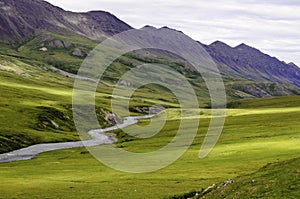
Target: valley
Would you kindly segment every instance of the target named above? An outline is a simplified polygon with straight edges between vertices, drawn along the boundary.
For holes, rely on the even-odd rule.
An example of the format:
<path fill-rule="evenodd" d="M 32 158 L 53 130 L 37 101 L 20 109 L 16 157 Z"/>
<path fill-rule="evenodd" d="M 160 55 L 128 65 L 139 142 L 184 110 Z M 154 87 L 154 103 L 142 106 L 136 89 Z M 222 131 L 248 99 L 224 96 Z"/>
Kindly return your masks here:
<path fill-rule="evenodd" d="M 201 121 L 199 132 L 192 146 L 181 158 L 172 165 L 157 172 L 142 174 L 129 174 L 113 170 L 103 165 L 96 160 L 83 148 L 71 149 L 44 153 L 31 160 L 0 164 L 0 170 L 2 196 L 8 198 L 15 196 L 19 198 L 37 197 L 54 198 L 80 198 L 85 197 L 100 198 L 104 196 L 108 198 L 163 198 L 193 190 L 200 190 L 209 186 L 237 176 L 247 175 L 270 163 L 284 161 L 298 157 L 300 137 L 298 132 L 299 124 L 295 119 L 299 117 L 299 111 L 292 102 L 287 105 L 282 98 L 276 99 L 266 99 L 261 102 L 259 107 L 252 108 L 242 103 L 240 109 L 229 109 L 224 131 L 218 144 L 207 158 L 202 159 L 198 158 L 199 149 L 208 125 L 209 119 L 204 117 Z M 155 150 L 167 144 L 176 131 L 177 119 L 175 110 L 170 113 L 171 120 L 167 122 L 161 133 L 149 139 L 134 139 L 130 141 L 119 140 L 117 146 L 132 152 L 145 152 Z M 270 100 L 277 103 L 278 111 L 274 112 L 275 106 L 268 111 L 268 104 Z M 284 99 L 290 101 L 300 100 L 298 96 Z M 282 192 L 277 197 L 283 196 L 288 192 Z M 286 107 L 286 112 L 281 106 L 283 102 Z M 251 111 L 259 111 L 251 114 Z M 141 123 L 148 121 L 143 119 Z M 194 119 L 189 119 L 191 123 Z M 296 110 L 291 111 L 294 107 Z"/>
<path fill-rule="evenodd" d="M 209 198 L 298 198 L 300 194 L 299 174 L 300 128 L 300 68 L 294 64 L 282 61 L 244 43 L 233 47 L 221 41 L 216 41 L 208 45 L 191 39 L 197 48 L 206 53 L 219 70 L 225 87 L 227 103 L 212 108 L 211 96 L 204 77 L 188 61 L 173 53 L 159 49 L 145 49 L 129 52 L 119 57 L 107 67 L 99 82 L 92 78 L 76 75 L 82 64 L 91 55 L 91 51 L 100 43 L 111 36 L 135 29 L 110 13 L 103 11 L 93 11 L 85 13 L 78 13 L 64 10 L 45 1 L 35 0 L 2 0 L 0 4 L 0 177 L 0 198 L 121 198 L 160 198 L 164 199 Z M 191 145 L 182 147 L 188 150 L 172 164 L 155 172 L 129 173 L 112 169 L 95 158 L 91 152 L 100 148 L 99 144 L 108 144 L 114 149 L 141 154 L 159 150 L 173 141 L 183 120 L 186 125 L 184 131 L 189 132 L 199 122 L 198 129 Z M 191 86 L 199 105 L 183 109 L 177 96 L 168 88 L 152 83 L 144 85 L 135 90 L 128 103 L 128 115 L 117 115 L 112 108 L 112 101 L 127 98 L 114 93 L 117 84 L 122 75 L 145 64 L 166 65 L 184 78 Z M 216 136 L 207 134 L 210 123 L 214 118 L 213 113 L 221 110 L 226 111 L 225 122 L 221 136 L 209 155 L 199 159 L 200 150 L 206 138 Z M 79 133 L 74 118 L 74 110 L 76 106 L 89 107 L 95 103 L 95 118 L 102 130 L 92 125 L 87 127 L 90 134 Z M 77 80 L 96 83 L 95 102 L 74 103 L 74 84 Z M 184 33 L 166 26 L 159 28 L 147 25 L 139 30 L 175 39 L 171 42 L 189 48 L 182 38 L 189 37 Z M 155 120 L 165 122 L 155 135 L 146 137 L 142 132 L 136 132 L 136 127 L 146 127 Z M 143 74 L 145 78 L 153 74 L 167 84 L 173 84 L 172 79 L 173 72 L 163 77 L 164 70 L 158 71 L 152 68 L 149 73 Z M 124 90 L 134 85 L 135 80 L 121 82 Z M 161 42 L 153 36 L 147 42 Z M 117 49 L 103 48 L 104 54 Z M 82 111 L 79 115 L 88 117 L 90 113 Z M 164 47 L 173 47 L 167 41 Z M 184 91 L 185 87 L 179 84 L 178 88 Z M 190 93 L 186 93 L 185 97 L 189 99 Z M 7 157 L 10 152 L 14 157 Z M 212 129 L 221 128 L 214 125 Z M 125 121 L 122 125 L 117 121 Z M 121 107 L 126 107 L 125 102 Z M 150 110 L 154 107 L 154 113 Z"/>

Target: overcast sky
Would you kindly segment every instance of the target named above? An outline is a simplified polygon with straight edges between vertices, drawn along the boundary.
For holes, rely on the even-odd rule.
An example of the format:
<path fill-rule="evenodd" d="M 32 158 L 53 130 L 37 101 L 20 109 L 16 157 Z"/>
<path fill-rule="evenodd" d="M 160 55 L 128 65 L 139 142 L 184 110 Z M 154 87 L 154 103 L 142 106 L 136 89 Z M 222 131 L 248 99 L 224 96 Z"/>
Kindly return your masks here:
<path fill-rule="evenodd" d="M 276 57 L 287 62 L 293 62 L 300 66 L 300 0 L 209 0 L 211 1 L 203 0 L 86 0 L 82 1 L 66 0 L 46 0 L 49 2 L 67 10 L 76 11 L 80 11 L 101 10 L 108 11 L 135 28 L 140 28 L 146 25 L 150 25 L 158 27 L 166 26 L 180 30 L 194 39 L 206 44 L 210 44 L 216 40 L 222 41 L 234 47 L 241 43 L 245 43 L 251 46 L 258 48 L 264 52 Z"/>

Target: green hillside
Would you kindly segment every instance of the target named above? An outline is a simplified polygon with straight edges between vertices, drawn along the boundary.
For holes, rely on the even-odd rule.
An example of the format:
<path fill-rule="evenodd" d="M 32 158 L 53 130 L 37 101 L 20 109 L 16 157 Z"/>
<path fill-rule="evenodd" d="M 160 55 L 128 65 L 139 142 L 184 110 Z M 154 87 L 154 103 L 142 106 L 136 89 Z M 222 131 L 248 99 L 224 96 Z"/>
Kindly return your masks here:
<path fill-rule="evenodd" d="M 113 170 L 101 164 L 84 149 L 72 149 L 45 153 L 40 155 L 32 160 L 0 164 L 0 175 L 2 180 L 0 184 L 1 196 L 5 198 L 30 198 L 34 197 L 45 198 L 131 198 L 167 198 L 173 195 L 179 195 L 194 190 L 200 190 L 228 179 L 234 179 L 238 182 L 231 186 L 241 186 L 241 195 L 248 185 L 243 183 L 255 178 L 255 185 L 263 184 L 261 180 L 270 178 L 271 182 L 276 176 L 285 178 L 281 172 L 276 172 L 280 167 L 268 166 L 253 176 L 253 172 L 271 162 L 279 162 L 299 157 L 300 144 L 299 133 L 299 108 L 295 107 L 292 99 L 297 100 L 299 98 L 286 98 L 287 103 L 284 109 L 280 105 L 269 108 L 250 108 L 229 109 L 223 133 L 217 145 L 209 156 L 203 159 L 198 158 L 199 150 L 209 122 L 208 113 L 204 110 L 198 135 L 189 149 L 179 160 L 167 168 L 149 174 L 129 174 Z M 163 130 L 155 136 L 147 139 L 126 139 L 117 131 L 120 139 L 117 146 L 129 151 L 140 152 L 153 151 L 168 143 L 176 131 L 179 120 L 176 108 L 170 109 L 168 120 Z M 270 196 L 265 194 L 274 194 L 287 193 L 289 189 L 293 189 L 291 196 L 299 194 L 297 187 L 298 165 L 296 160 L 285 163 L 278 163 L 289 167 L 282 166 L 283 171 L 292 171 L 285 179 L 287 183 L 286 186 L 276 182 L 270 184 L 267 192 L 260 191 L 256 193 L 266 197 Z M 283 98 L 271 99 L 275 103 L 280 102 Z M 195 118 L 185 118 L 190 122 L 194 122 Z M 142 125 L 148 121 L 140 121 Z M 245 177 L 237 178 L 235 177 L 249 175 Z M 258 177 L 263 174 L 267 176 Z"/>
<path fill-rule="evenodd" d="M 245 199 L 258 198 L 289 198 L 293 199 L 299 197 L 299 190 L 300 186 L 299 179 L 299 174 L 300 172 L 298 166 L 300 162 L 300 158 L 296 158 L 290 160 L 272 163 L 269 163 L 257 171 L 253 173 L 230 179 L 218 184 L 214 184 L 205 189 L 203 188 L 199 191 L 193 191 L 182 194 L 176 195 L 169 197 L 172 199 L 184 199 L 188 198 L 193 199 L 198 199 L 205 198 L 209 199 L 230 198 L 241 198 Z"/>
<path fill-rule="evenodd" d="M 1 93 L 0 98 L 1 103 L 0 106 L 0 133 L 0 152 L 6 152 L 34 144 L 48 142 L 61 142 L 74 140 L 78 140 L 79 138 L 74 125 L 72 117 L 72 96 L 74 79 L 63 76 L 56 72 L 52 72 L 51 68 L 46 64 L 41 61 L 31 60 L 5 55 L 0 55 L 0 89 Z M 147 107 L 156 104 L 161 104 L 167 107 L 177 107 L 172 94 L 165 91 L 164 98 L 160 94 L 161 89 L 154 86 L 147 88 L 137 90 L 135 98 L 131 100 L 131 110 L 137 112 L 135 107 Z M 99 85 L 96 100 L 96 108 L 100 124 L 104 126 L 110 125 L 105 121 L 105 113 L 110 112 L 110 104 L 112 88 L 103 85 Z"/>
<path fill-rule="evenodd" d="M 98 42 L 92 40 L 73 33 L 64 35 L 45 31 L 40 31 L 37 35 L 17 46 L 9 46 L 0 42 L 0 50 L 1 54 L 34 66 L 43 66 L 48 70 L 53 70 L 54 67 L 73 74 L 77 74 L 78 69 L 85 58 L 92 49 L 97 46 Z M 187 62 L 171 54 L 161 51 L 148 50 L 147 52 L 135 52 L 129 53 L 119 58 L 109 67 L 104 75 L 103 80 L 109 83 L 114 84 L 122 74 L 132 68 L 145 63 L 151 63 L 164 64 L 170 66 L 186 77 L 193 86 L 201 101 L 209 105 L 208 93 L 204 81 L 191 67 Z M 223 72 L 223 78 L 229 100 L 245 98 L 297 95 L 299 92 L 297 88 L 288 84 L 281 84 L 262 80 L 258 81 L 247 79 L 237 76 L 232 72 Z M 222 66 L 222 70 L 229 69 L 229 66 Z"/>
<path fill-rule="evenodd" d="M 299 169 L 300 159 L 296 158 L 291 160 L 281 162 L 271 163 L 268 164 L 256 172 L 242 177 L 235 178 L 233 183 L 225 187 L 218 189 L 214 190 L 210 193 L 204 196 L 207 198 L 259 198 L 289 198 L 291 199 L 299 197 L 300 181 Z"/>
<path fill-rule="evenodd" d="M 239 184 L 228 185 L 228 196 L 238 188 L 240 194 L 252 193 L 246 182 L 253 176 L 258 179 L 263 179 L 260 172 L 266 172 L 271 181 L 267 192 L 259 191 L 257 196 L 266 197 L 287 193 L 289 189 L 293 189 L 291 196 L 299 194 L 297 186 L 291 185 L 297 177 L 297 165 L 293 160 L 285 170 L 291 172 L 291 178 L 284 179 L 287 183 L 285 187 L 271 180 L 275 178 L 281 179 L 281 172 L 275 172 L 277 167 L 269 166 L 254 174 L 258 169 L 271 162 L 285 161 L 299 157 L 300 143 L 299 137 L 300 119 L 299 96 L 256 99 L 245 90 L 254 88 L 268 92 L 271 96 L 284 95 L 280 91 L 281 85 L 269 82 L 257 82 L 224 76 L 224 81 L 228 95 L 228 107 L 226 121 L 223 133 L 218 143 L 210 155 L 202 160 L 197 157 L 210 121 L 211 114 L 208 92 L 201 77 L 179 60 L 174 61 L 169 54 L 162 53 L 161 57 L 145 56 L 135 52 L 121 57 L 106 71 L 102 81 L 113 85 L 123 73 L 142 63 L 161 63 L 171 66 L 186 77 L 195 89 L 202 109 L 201 116 L 182 118 L 193 125 L 201 117 L 201 124 L 196 137 L 191 147 L 180 159 L 170 166 L 156 172 L 144 174 L 129 174 L 115 171 L 98 162 L 83 148 L 55 151 L 42 154 L 31 160 L 0 164 L 0 198 L 167 198 L 174 195 L 181 195 L 190 191 L 204 189 L 212 184 L 222 182 L 233 177 Z M 50 33 L 46 33 L 35 37 L 15 48 L 2 45 L 0 59 L 0 153 L 6 152 L 39 143 L 79 140 L 72 118 L 72 95 L 74 79 L 67 76 L 77 71 L 87 52 L 97 44 L 93 41 L 76 36 L 67 37 Z M 143 114 L 140 109 L 157 104 L 163 105 L 168 111 L 167 121 L 163 129 L 153 137 L 145 139 L 139 139 L 129 136 L 118 130 L 114 131 L 118 139 L 116 147 L 135 152 L 148 152 L 156 150 L 170 142 L 176 133 L 180 122 L 179 105 L 171 92 L 156 85 L 148 85 L 137 90 L 130 102 L 131 115 Z M 111 110 L 110 104 L 113 87 L 99 84 L 96 96 L 96 107 L 99 123 L 103 126 L 111 126 L 105 118 Z M 83 56 L 73 55 L 76 48 L 80 49 Z M 149 120 L 140 120 L 139 125 L 147 125 Z M 63 75 L 54 67 L 70 72 Z M 61 42 L 67 45 L 60 48 Z M 53 41 L 60 41 L 52 46 Z M 41 50 L 43 45 L 47 50 Z M 216 197 L 221 196 L 216 192 Z M 239 178 L 235 176 L 247 176 Z"/>

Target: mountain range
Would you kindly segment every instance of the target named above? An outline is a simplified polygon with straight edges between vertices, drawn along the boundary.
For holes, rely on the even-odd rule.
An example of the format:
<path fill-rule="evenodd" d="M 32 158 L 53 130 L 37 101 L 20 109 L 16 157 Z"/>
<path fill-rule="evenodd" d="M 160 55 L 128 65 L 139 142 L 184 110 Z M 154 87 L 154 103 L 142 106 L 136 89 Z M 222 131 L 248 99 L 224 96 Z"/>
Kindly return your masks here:
<path fill-rule="evenodd" d="M 100 11 L 93 11 L 85 13 L 76 13 L 64 10 L 45 1 L 39 0 L 2 0 L 0 3 L 0 45 L 2 54 L 9 56 L 17 57 L 21 59 L 35 61 L 57 68 L 66 72 L 76 73 L 81 63 L 90 50 L 91 50 L 101 41 L 113 35 L 129 30 L 134 29 L 132 27 L 108 12 Z M 217 41 L 209 45 L 207 45 L 197 42 L 206 50 L 216 63 L 225 79 L 227 92 L 232 98 L 259 97 L 264 97 L 288 95 L 296 95 L 300 94 L 300 68 L 292 63 L 288 64 L 245 44 L 241 44 L 235 47 L 232 47 L 220 41 Z M 134 65 L 137 60 L 148 62 L 155 59 L 153 53 L 146 55 L 141 55 L 130 56 L 126 63 L 122 62 L 126 66 Z M 182 32 L 165 27 L 159 29 L 149 26 L 145 26 L 150 31 L 163 31 L 168 29 L 168 34 L 184 34 Z M 170 55 L 162 57 L 169 62 L 175 62 Z M 115 69 L 116 73 L 121 72 Z M 177 65 L 182 64 L 179 61 Z M 185 68 L 182 70 L 189 70 Z"/>
<path fill-rule="evenodd" d="M 37 0 L 1 0 L 0 5 L 0 25 L 1 23 L 0 32 L 0 40 L 4 42 L 21 42 L 26 41 L 41 31 L 45 30 L 62 34 L 77 34 L 89 38 L 93 40 L 100 41 L 107 37 L 133 28 L 128 25 L 114 16 L 107 12 L 99 11 L 94 11 L 86 13 L 80 13 L 68 12 L 45 1 Z"/>

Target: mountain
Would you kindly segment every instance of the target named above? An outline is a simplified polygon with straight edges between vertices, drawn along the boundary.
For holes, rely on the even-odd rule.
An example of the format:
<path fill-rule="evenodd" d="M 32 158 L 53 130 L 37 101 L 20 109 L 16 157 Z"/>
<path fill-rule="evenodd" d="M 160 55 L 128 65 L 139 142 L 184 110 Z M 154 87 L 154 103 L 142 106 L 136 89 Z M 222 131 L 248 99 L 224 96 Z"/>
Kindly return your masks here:
<path fill-rule="evenodd" d="M 2 0 L 0 3 L 0 44 L 1 54 L 14 57 L 31 64 L 44 65 L 47 70 L 61 71 L 60 73 L 66 75 L 66 72 L 76 74 L 79 67 L 84 59 L 93 48 L 101 41 L 110 36 L 132 29 L 132 27 L 108 12 L 100 11 L 93 11 L 85 13 L 76 13 L 64 10 L 45 1 L 39 0 Z M 217 64 L 223 76 L 228 95 L 230 98 L 266 97 L 288 95 L 296 95 L 300 94 L 300 70 L 295 64 L 291 63 L 287 64 L 256 49 L 245 44 L 234 47 L 232 47 L 220 41 L 217 41 L 209 45 L 198 42 L 209 54 Z M 199 76 L 195 77 L 193 71 L 189 65 L 179 58 L 169 53 L 158 51 L 153 51 L 145 53 L 141 52 L 117 60 L 118 64 L 114 64 L 106 78 L 107 83 L 114 83 L 118 77 L 120 77 L 122 72 L 142 62 L 147 63 L 151 62 L 167 64 L 184 74 L 191 77 L 190 82 L 192 82 L 196 89 L 203 86 L 203 82 Z M 184 33 L 166 26 L 158 29 L 150 26 L 143 27 L 154 34 L 167 35 L 181 45 L 189 45 L 178 39 Z M 206 93 L 201 87 L 199 93 Z M 125 69 L 119 68 L 121 64 Z M 60 70 L 53 69 L 53 67 L 60 69 Z M 154 40 L 151 42 L 158 42 Z"/>
<path fill-rule="evenodd" d="M 95 11 L 84 13 L 77 13 L 66 11 L 45 1 L 39 0 L 0 0 L 0 40 L 3 42 L 22 42 L 29 39 L 43 31 L 47 31 L 66 35 L 73 34 L 77 34 L 99 42 L 107 37 L 127 30 L 132 29 L 129 25 L 120 20 L 108 12 L 99 11 Z"/>
<path fill-rule="evenodd" d="M 222 42 L 218 41 L 204 47 L 219 65 L 223 64 L 227 66 L 233 70 L 236 74 L 241 76 L 247 79 L 268 81 L 280 83 L 289 83 L 300 87 L 300 69 L 294 63 L 287 64 L 284 62 L 280 61 L 276 58 L 263 53 L 257 49 L 256 49 L 245 44 L 241 44 L 233 48 Z"/>
<path fill-rule="evenodd" d="M 241 44 L 233 48 L 219 40 L 209 45 L 205 45 L 198 41 L 198 45 L 203 47 L 212 58 L 217 65 L 224 78 L 226 84 L 227 92 L 230 96 L 241 97 L 267 97 L 285 95 L 298 95 L 300 86 L 300 68 L 293 63 L 287 64 L 256 49 L 245 44 Z M 182 32 L 168 27 L 157 28 L 147 25 L 143 29 L 154 35 L 158 35 L 162 38 L 167 35 L 173 41 L 180 46 L 188 45 L 192 52 L 195 47 L 191 44 L 187 44 L 187 41 L 183 39 L 186 35 Z M 152 52 L 147 54 L 155 63 L 160 61 L 154 59 L 157 57 L 163 57 L 168 60 L 168 63 L 177 62 L 177 65 L 182 65 L 186 70 L 181 73 L 184 73 L 192 67 L 187 63 L 175 56 L 162 51 L 156 52 Z M 163 42 L 152 36 L 149 43 L 163 43 L 166 48 L 172 49 L 177 48 L 171 43 Z M 146 54 L 143 53 L 144 57 Z"/>

